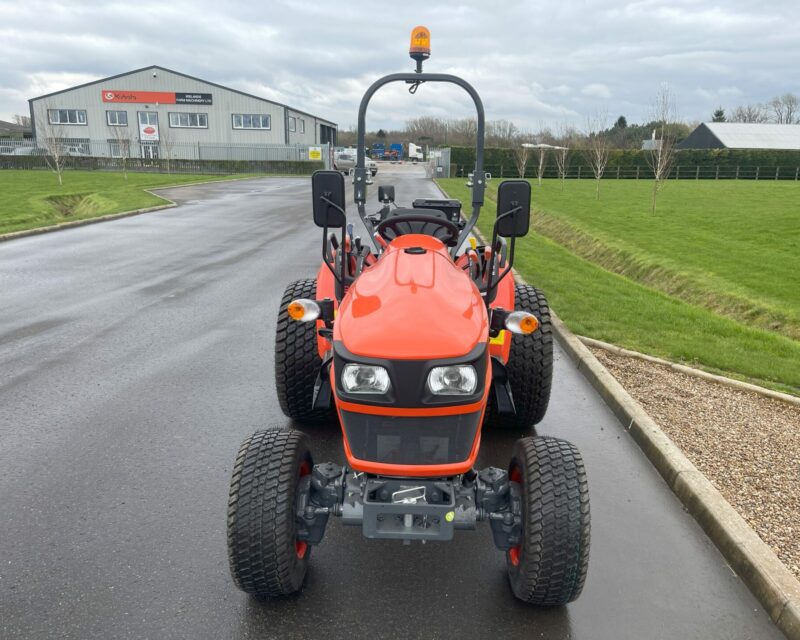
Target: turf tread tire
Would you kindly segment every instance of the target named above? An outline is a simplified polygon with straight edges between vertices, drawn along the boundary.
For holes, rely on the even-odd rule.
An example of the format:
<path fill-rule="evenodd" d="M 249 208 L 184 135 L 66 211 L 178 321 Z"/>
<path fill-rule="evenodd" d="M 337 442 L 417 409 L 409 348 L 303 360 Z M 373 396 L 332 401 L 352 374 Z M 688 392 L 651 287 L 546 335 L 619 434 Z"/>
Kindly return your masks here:
<path fill-rule="evenodd" d="M 313 466 L 305 435 L 297 430 L 271 429 L 256 432 L 244 440 L 237 455 L 232 475 L 228 505 L 227 534 L 229 564 L 234 583 L 244 592 L 261 597 L 274 597 L 288 595 L 301 589 L 306 574 L 311 547 L 306 547 L 303 557 L 299 559 L 295 546 L 295 519 L 296 493 L 300 468 L 303 462 Z"/>
<path fill-rule="evenodd" d="M 507 429 L 528 430 L 543 419 L 548 407 L 551 391 L 553 371 L 553 341 L 550 311 L 545 295 L 539 288 L 525 284 L 515 284 L 515 310 L 524 311 L 534 314 L 539 322 L 539 327 L 530 335 L 511 335 L 511 347 L 506 369 L 516 411 L 516 414 L 500 414 L 496 410 L 494 397 L 491 403 L 487 422 L 494 426 Z"/>
<path fill-rule="evenodd" d="M 301 322 L 292 320 L 287 314 L 287 307 L 294 299 L 303 298 L 314 300 L 316 296 L 316 279 L 302 279 L 288 285 L 281 300 L 277 321 L 275 344 L 275 373 L 276 389 L 280 407 L 286 416 L 299 423 L 313 424 L 331 420 L 332 413 L 331 409 L 312 409 L 315 382 L 322 363 L 317 346 L 316 322 Z"/>
<path fill-rule="evenodd" d="M 588 568 L 590 540 L 590 516 L 588 484 L 582 458 L 576 447 L 567 441 L 550 437 L 528 437 L 518 440 L 514 447 L 510 469 L 519 468 L 522 473 L 522 537 L 517 566 L 512 562 L 511 555 L 507 553 L 507 565 L 510 584 L 516 597 L 530 603 L 543 606 L 560 606 L 577 599 L 583 589 Z"/>

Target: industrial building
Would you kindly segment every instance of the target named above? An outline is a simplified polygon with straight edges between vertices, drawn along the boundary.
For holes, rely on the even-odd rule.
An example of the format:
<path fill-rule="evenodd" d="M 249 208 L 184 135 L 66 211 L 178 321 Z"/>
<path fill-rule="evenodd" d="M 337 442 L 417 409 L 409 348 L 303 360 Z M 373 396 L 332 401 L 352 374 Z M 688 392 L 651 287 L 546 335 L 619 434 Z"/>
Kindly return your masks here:
<path fill-rule="evenodd" d="M 28 126 L 0 120 L 0 139 L 22 140 L 32 138 L 32 131 L 30 126 Z"/>
<path fill-rule="evenodd" d="M 70 148 L 86 155 L 114 157 L 124 155 L 156 160 L 162 157 L 202 159 L 231 159 L 231 150 L 248 150 L 237 155 L 250 158 L 254 149 L 263 149 L 262 157 L 271 146 L 336 144 L 337 125 L 328 120 L 289 106 L 158 66 L 150 66 L 34 98 L 29 101 L 34 136 L 39 140 L 56 137 L 69 142 Z"/>
<path fill-rule="evenodd" d="M 785 150 L 800 150 L 800 125 L 784 124 L 752 123 L 707 122 L 699 125 L 687 138 L 676 146 L 680 149 L 744 149 Z"/>

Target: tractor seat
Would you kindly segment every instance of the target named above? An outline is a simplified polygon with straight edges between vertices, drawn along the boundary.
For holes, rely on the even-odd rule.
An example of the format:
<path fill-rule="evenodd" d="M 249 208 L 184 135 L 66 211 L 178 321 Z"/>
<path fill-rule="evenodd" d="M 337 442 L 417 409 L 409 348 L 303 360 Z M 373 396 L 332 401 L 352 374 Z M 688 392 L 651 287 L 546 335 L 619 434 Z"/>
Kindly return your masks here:
<path fill-rule="evenodd" d="M 415 220 L 402 223 L 400 230 L 402 235 L 411 234 L 421 234 L 430 235 L 443 241 L 448 233 L 435 223 L 426 223 L 425 221 Z M 445 212 L 437 209 L 432 209 L 408 208 L 398 207 L 391 210 L 387 218 L 403 217 L 407 215 L 418 217 L 422 216 L 430 218 L 432 222 L 441 219 L 449 222 L 450 219 Z M 396 236 L 389 232 L 390 237 L 385 237 L 386 240 L 391 241 Z M 449 244 L 454 244 L 453 240 Z"/>

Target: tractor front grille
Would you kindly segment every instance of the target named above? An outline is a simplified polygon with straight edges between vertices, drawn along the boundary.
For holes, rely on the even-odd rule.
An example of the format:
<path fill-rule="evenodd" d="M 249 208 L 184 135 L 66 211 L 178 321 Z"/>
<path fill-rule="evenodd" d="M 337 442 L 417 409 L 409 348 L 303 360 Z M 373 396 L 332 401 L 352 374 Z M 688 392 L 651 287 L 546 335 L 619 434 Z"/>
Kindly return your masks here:
<path fill-rule="evenodd" d="M 479 426 L 480 412 L 430 417 L 395 417 L 352 412 L 341 410 L 345 433 L 353 456 L 364 461 L 403 465 L 431 465 L 463 462 L 468 458 Z"/>

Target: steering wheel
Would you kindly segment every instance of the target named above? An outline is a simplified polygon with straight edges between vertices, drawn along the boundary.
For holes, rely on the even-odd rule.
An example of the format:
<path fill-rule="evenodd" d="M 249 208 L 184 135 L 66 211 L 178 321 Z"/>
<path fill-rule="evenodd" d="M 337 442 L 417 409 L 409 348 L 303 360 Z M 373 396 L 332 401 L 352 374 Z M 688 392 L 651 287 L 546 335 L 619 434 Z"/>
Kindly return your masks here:
<path fill-rule="evenodd" d="M 452 246 L 457 240 L 461 230 L 456 224 L 445 218 L 440 218 L 424 214 L 406 214 L 387 218 L 378 224 L 376 230 L 385 240 L 390 241 L 399 236 L 417 233 L 432 235 L 441 241 L 447 246 Z"/>

